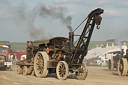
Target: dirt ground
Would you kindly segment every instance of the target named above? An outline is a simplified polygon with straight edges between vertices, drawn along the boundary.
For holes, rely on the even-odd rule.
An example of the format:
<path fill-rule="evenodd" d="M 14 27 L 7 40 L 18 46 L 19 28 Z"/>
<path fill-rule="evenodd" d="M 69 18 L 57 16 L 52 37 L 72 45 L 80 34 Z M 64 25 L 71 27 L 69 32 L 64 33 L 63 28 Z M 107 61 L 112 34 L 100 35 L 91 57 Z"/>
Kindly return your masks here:
<path fill-rule="evenodd" d="M 0 70 L 0 85 L 128 85 L 128 76 L 122 77 L 118 76 L 116 69 L 115 71 L 108 71 L 107 67 L 96 67 L 92 66 L 88 67 L 88 73 L 89 71 L 87 78 L 84 80 L 77 80 L 75 75 L 73 74 L 69 74 L 68 78 L 66 79 L 68 80 L 59 80 L 57 79 L 55 74 L 51 75 L 47 75 L 49 76 L 46 78 L 38 78 L 34 76 L 29 75 L 25 76 L 21 74 L 17 74 L 16 71 L 16 65 L 13 65 L 12 67 L 13 71 L 6 71 Z"/>

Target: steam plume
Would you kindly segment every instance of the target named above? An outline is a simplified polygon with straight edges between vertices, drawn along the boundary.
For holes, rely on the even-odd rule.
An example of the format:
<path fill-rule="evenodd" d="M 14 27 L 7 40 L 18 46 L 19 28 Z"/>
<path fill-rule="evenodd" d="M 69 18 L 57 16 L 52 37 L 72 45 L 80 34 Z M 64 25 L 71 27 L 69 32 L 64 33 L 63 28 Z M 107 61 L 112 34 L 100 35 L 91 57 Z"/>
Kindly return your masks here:
<path fill-rule="evenodd" d="M 11 17 L 16 25 L 17 25 L 17 29 L 19 30 L 20 29 L 24 30 L 24 33 L 28 34 L 31 38 L 32 39 L 36 40 L 38 39 L 47 38 L 46 36 L 45 38 L 44 32 L 45 34 L 44 29 L 44 27 L 38 27 L 38 29 L 35 25 L 35 22 L 38 17 L 41 17 L 42 20 L 47 17 L 53 18 L 50 20 L 60 20 L 66 27 L 67 29 L 68 27 L 69 31 L 73 31 L 72 30 L 71 24 L 72 18 L 71 16 L 66 16 L 66 11 L 68 10 L 64 7 L 60 6 L 47 6 L 43 4 L 39 4 L 32 9 L 33 10 L 28 10 L 27 7 L 27 5 L 22 1 L 20 5 L 16 6 L 14 6 L 6 0 L 2 0 L 0 4 L 0 5 L 4 6 L 2 5 L 8 6 L 5 8 L 3 7 L 4 9 L 8 11 L 8 15 L 11 16 Z"/>
<path fill-rule="evenodd" d="M 34 9 L 38 10 L 38 12 L 39 16 L 43 18 L 46 17 L 50 17 L 54 19 L 59 19 L 62 23 L 66 25 L 69 31 L 73 31 L 72 30 L 71 24 L 72 18 L 71 16 L 64 16 L 65 14 L 66 8 L 59 6 L 45 6 L 44 4 L 40 4 L 39 6 Z"/>

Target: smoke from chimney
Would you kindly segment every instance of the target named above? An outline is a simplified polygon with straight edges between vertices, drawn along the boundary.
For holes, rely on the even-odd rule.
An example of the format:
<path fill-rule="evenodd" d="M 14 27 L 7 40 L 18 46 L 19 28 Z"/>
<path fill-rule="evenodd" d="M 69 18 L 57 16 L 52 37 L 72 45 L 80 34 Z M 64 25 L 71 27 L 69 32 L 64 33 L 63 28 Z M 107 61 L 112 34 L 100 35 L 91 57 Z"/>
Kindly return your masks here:
<path fill-rule="evenodd" d="M 45 39 L 48 37 L 45 37 L 44 27 L 38 27 L 38 29 L 35 25 L 35 22 L 38 17 L 41 17 L 42 20 L 47 17 L 53 18 L 50 20 L 60 20 L 66 27 L 66 29 L 67 27 L 69 31 L 73 31 L 72 30 L 71 24 L 72 18 L 71 16 L 66 16 L 67 9 L 65 7 L 59 6 L 47 6 L 43 4 L 39 4 L 31 10 L 28 10 L 27 8 L 28 6 L 22 1 L 20 5 L 16 6 L 14 6 L 6 0 L 5 0 L 0 4 L 4 5 L 3 4 L 7 6 L 5 9 L 6 10 L 7 10 L 13 19 L 14 23 L 17 25 L 17 29 L 21 29 L 24 30 L 24 33 L 29 33 L 27 34 L 31 37 L 30 38 L 35 40 L 45 38 Z M 46 35 L 49 37 L 51 36 Z M 49 35 L 51 35 L 50 33 Z"/>
<path fill-rule="evenodd" d="M 58 19 L 64 24 L 65 24 L 69 31 L 72 31 L 71 22 L 72 21 L 72 17 L 70 16 L 63 16 L 67 14 L 64 13 L 67 11 L 66 8 L 59 6 L 46 6 L 43 4 L 38 5 L 40 6 L 34 7 L 36 8 L 34 9 L 39 11 L 37 12 L 39 16 L 43 18 L 48 17 L 50 17 L 54 19 Z"/>

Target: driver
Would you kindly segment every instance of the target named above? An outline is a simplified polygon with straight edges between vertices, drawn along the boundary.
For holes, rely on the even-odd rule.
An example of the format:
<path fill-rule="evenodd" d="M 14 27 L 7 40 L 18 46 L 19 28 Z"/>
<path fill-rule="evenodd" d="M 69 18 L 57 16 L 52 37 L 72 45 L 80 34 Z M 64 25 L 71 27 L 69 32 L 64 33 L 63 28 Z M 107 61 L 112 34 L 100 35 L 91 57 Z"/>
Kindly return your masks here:
<path fill-rule="evenodd" d="M 128 49 L 126 49 L 126 55 L 123 57 L 126 58 L 128 59 Z"/>

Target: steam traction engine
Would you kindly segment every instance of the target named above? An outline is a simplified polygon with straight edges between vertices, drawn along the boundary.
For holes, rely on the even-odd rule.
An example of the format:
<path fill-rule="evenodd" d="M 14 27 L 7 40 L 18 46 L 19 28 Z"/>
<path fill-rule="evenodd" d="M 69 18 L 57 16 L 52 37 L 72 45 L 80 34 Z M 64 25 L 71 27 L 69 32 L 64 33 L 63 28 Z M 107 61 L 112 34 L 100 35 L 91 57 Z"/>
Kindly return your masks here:
<path fill-rule="evenodd" d="M 45 77 L 49 74 L 47 73 L 56 73 L 59 80 L 60 79 L 66 79 L 69 72 L 73 73 L 74 72 L 76 73 L 77 79 L 81 79 L 83 80 L 86 78 L 87 74 L 87 70 L 86 65 L 83 61 L 83 60 L 87 53 L 88 49 L 88 47 L 92 34 L 95 24 L 96 24 L 98 28 L 101 22 L 102 17 L 100 16 L 103 12 L 103 9 L 99 8 L 92 11 L 83 22 L 87 19 L 87 22 L 83 30 L 81 35 L 76 35 L 79 36 L 80 36 L 77 41 L 75 45 L 73 44 L 74 42 L 74 32 L 70 32 L 69 35 L 69 39 L 67 38 L 61 37 L 57 37 L 44 41 L 28 41 L 27 44 L 27 59 L 21 62 L 18 62 L 17 65 L 17 71 L 18 73 L 22 73 L 25 75 L 30 74 L 34 75 L 32 74 L 36 73 L 34 74 L 38 77 Z"/>
<path fill-rule="evenodd" d="M 126 76 L 128 72 L 128 48 L 126 51 L 126 55 L 124 56 L 120 59 L 119 58 L 118 67 L 118 75 L 121 76 Z"/>
<path fill-rule="evenodd" d="M 110 59 L 108 61 L 108 68 L 109 70 L 113 70 L 114 68 L 118 69 L 118 62 L 121 58 L 123 55 L 123 50 L 121 51 L 110 52 L 114 54 L 114 56 Z"/>

